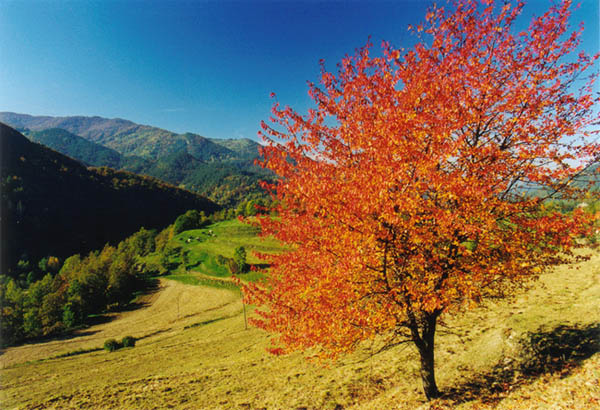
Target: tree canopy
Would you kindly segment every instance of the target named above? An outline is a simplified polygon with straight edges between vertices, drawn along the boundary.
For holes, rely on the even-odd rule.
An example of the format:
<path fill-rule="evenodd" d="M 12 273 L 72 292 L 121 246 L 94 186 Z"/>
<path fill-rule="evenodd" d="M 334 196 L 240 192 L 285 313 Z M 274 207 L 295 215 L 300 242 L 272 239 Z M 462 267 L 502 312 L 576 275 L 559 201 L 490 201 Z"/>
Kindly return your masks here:
<path fill-rule="evenodd" d="M 246 302 L 261 306 L 255 324 L 278 335 L 272 352 L 283 353 L 296 349 L 317 348 L 322 357 L 332 357 L 353 350 L 360 341 L 380 335 L 389 337 L 390 344 L 411 340 L 420 354 L 424 392 L 429 399 L 439 396 L 434 375 L 434 336 L 439 317 L 479 303 L 486 298 L 507 296 L 551 266 L 571 261 L 574 249 L 583 246 L 579 238 L 589 230 L 592 215 L 578 208 L 568 215 L 545 207 L 548 198 L 582 199 L 588 187 L 571 182 L 599 158 L 598 117 L 593 108 L 599 97 L 592 94 L 595 75 L 586 76 L 599 57 L 576 52 L 583 27 L 569 33 L 570 1 L 564 1 L 533 20 L 525 31 L 516 33 L 515 24 L 524 3 L 458 0 L 429 10 L 424 23 L 411 29 L 419 41 L 410 51 L 384 43 L 378 56 L 370 43 L 342 60 L 335 74 L 322 67 L 320 84 L 308 84 L 315 107 L 304 116 L 275 102 L 270 124 L 262 123 L 264 165 L 281 177 L 275 184 L 264 184 L 272 193 L 278 217 L 259 217 L 265 235 L 272 235 L 290 245 L 289 253 L 264 257 L 271 262 L 267 284 L 245 286 Z"/>

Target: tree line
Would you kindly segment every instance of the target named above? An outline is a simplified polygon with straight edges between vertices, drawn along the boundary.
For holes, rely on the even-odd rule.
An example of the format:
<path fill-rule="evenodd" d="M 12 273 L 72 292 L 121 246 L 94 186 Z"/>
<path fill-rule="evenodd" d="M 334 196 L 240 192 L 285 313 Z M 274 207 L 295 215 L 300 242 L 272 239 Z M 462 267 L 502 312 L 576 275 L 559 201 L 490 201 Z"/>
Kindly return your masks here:
<path fill-rule="evenodd" d="M 60 334 L 84 326 L 91 315 L 124 308 L 131 302 L 136 293 L 148 286 L 152 277 L 165 274 L 186 263 L 181 247 L 174 247 L 169 243 L 173 237 L 187 230 L 201 228 L 213 223 L 239 216 L 247 216 L 256 214 L 255 201 L 249 200 L 237 209 L 222 210 L 208 216 L 202 211 L 190 210 L 176 218 L 174 222 L 161 231 L 143 228 L 114 246 L 107 244 L 101 249 L 90 252 L 86 255 L 75 254 L 62 261 L 56 256 L 43 257 L 36 263 L 25 258 L 20 260 L 12 276 L 0 275 L 0 329 L 3 346 L 16 344 L 26 340 Z M 216 262 L 233 273 L 246 272 L 248 268 L 245 249 L 238 248 L 233 259 L 219 257 Z M 145 258 L 153 254 L 156 258 Z"/>
<path fill-rule="evenodd" d="M 156 231 L 143 228 L 115 246 L 107 245 L 101 250 L 93 251 L 85 256 L 77 254 L 66 259 L 58 271 L 57 257 L 43 258 L 35 268 L 24 261 L 19 262 L 21 269 L 32 268 L 29 272 L 16 278 L 0 275 L 0 299 L 2 304 L 1 321 L 2 342 L 4 346 L 14 344 L 29 339 L 59 334 L 85 324 L 89 315 L 123 307 L 129 303 L 135 291 L 143 287 L 145 282 L 139 259 L 155 250 Z M 54 265 L 44 264 L 45 260 L 54 261 Z"/>

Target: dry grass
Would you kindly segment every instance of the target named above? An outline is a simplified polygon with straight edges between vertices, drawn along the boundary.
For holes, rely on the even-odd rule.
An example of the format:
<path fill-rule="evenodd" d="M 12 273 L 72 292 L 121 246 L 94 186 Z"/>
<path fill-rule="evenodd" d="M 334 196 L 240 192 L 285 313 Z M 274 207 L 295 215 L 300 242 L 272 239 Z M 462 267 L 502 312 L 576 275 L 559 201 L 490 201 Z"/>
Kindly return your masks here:
<path fill-rule="evenodd" d="M 447 322 L 452 333 L 440 334 L 437 340 L 437 382 L 447 396 L 433 403 L 426 403 L 421 392 L 416 355 L 411 347 L 397 348 L 369 357 L 370 344 L 365 344 L 362 350 L 326 368 L 306 361 L 301 354 L 275 358 L 265 353 L 269 336 L 256 329 L 245 330 L 238 294 L 222 289 L 196 287 L 168 281 L 151 297 L 147 306 L 86 330 L 89 334 L 70 339 L 8 349 L 0 356 L 2 385 L 1 401 L 4 408 L 109 408 L 256 409 L 341 408 L 370 409 L 461 408 L 465 409 L 594 408 L 600 401 L 600 357 L 597 340 L 600 317 L 600 253 L 576 269 L 559 268 L 544 275 L 534 288 L 517 296 L 514 300 L 501 302 L 468 312 Z M 120 338 L 129 334 L 141 338 L 134 348 L 115 352 L 95 351 L 59 358 L 30 362 L 83 348 L 100 347 L 108 337 Z M 521 346 L 534 341 L 540 352 L 559 348 L 559 357 L 535 357 Z"/>
<path fill-rule="evenodd" d="M 82 349 L 90 349 L 102 346 L 105 340 L 111 338 L 119 339 L 128 335 L 143 339 L 152 337 L 152 335 L 179 331 L 185 326 L 195 321 L 199 316 L 210 318 L 224 315 L 229 316 L 241 312 L 242 306 L 238 295 L 226 290 L 185 285 L 175 281 L 161 280 L 156 291 L 142 298 L 139 302 L 143 308 L 123 313 L 114 313 L 104 316 L 101 321 L 105 322 L 84 329 L 65 339 L 59 339 L 43 343 L 26 344 L 21 346 L 6 349 L 0 357 L 0 369 L 20 363 L 53 357 Z"/>

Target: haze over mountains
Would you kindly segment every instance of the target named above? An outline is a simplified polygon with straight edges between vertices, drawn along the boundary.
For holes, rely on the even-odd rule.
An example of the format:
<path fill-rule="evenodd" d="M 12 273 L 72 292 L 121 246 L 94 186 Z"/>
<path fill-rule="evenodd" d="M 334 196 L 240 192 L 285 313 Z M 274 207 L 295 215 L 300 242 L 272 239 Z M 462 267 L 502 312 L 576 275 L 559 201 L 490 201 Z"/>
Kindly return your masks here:
<path fill-rule="evenodd" d="M 43 144 L 88 165 L 113 167 L 159 178 L 165 181 L 204 195 L 225 206 L 234 206 L 242 201 L 261 196 L 258 181 L 269 177 L 269 173 L 254 165 L 254 160 L 259 157 L 258 143 L 249 139 L 213 139 L 190 133 L 179 134 L 151 126 L 137 124 L 127 120 L 77 116 L 67 117 L 34 116 L 9 112 L 0 112 L 0 120 L 18 130 L 30 139 Z"/>

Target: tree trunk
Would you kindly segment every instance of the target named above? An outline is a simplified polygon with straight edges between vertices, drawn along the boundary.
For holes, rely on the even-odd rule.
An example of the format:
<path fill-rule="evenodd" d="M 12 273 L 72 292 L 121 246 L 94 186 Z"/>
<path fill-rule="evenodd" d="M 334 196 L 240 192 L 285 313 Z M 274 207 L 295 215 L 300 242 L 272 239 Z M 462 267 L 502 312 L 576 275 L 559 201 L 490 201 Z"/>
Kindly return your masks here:
<path fill-rule="evenodd" d="M 424 392 L 428 400 L 431 400 L 439 397 L 440 393 L 437 387 L 435 379 L 434 354 L 434 346 L 433 339 L 434 333 L 432 333 L 430 343 L 425 342 L 423 348 L 419 348 L 421 367 L 421 375 Z"/>
<path fill-rule="evenodd" d="M 417 334 L 417 339 L 413 338 L 420 354 L 421 370 L 421 375 L 424 392 L 428 400 L 432 400 L 441 396 L 437 386 L 435 379 L 434 341 L 435 337 L 436 324 L 439 313 L 426 313 L 422 320 L 420 328 L 420 332 L 413 332 L 413 337 Z"/>

